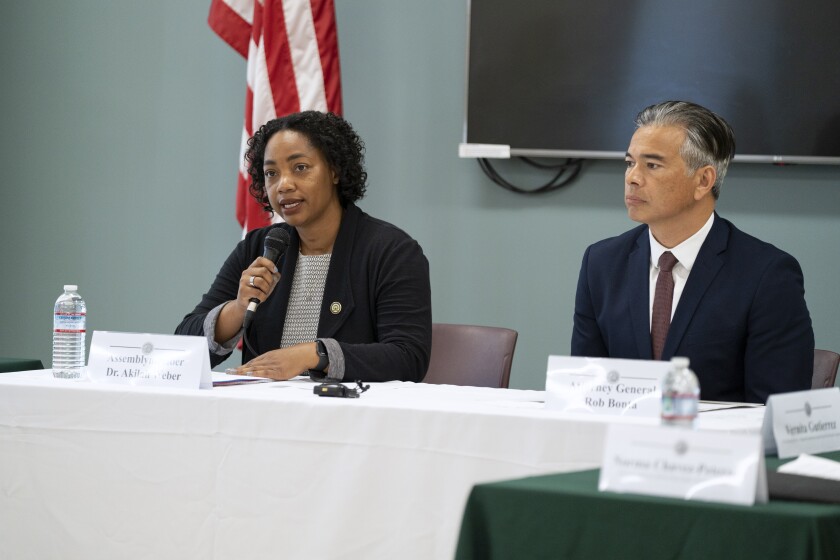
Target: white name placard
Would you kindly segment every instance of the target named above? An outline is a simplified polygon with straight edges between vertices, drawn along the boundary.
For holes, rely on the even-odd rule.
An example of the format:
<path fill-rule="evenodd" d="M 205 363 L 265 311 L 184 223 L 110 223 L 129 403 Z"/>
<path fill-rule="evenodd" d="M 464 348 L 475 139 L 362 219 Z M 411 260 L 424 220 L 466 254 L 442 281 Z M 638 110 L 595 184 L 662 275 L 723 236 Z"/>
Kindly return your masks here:
<path fill-rule="evenodd" d="M 810 454 L 831 451 L 840 450 L 840 387 L 828 388 L 771 395 L 767 402 L 762 428 L 765 453 L 777 453 L 780 458 L 792 457 L 804 453 Z"/>
<path fill-rule="evenodd" d="M 127 385 L 190 388 L 212 388 L 212 380 L 207 342 L 204 337 L 94 331 L 88 365 L 88 375 L 93 382 Z"/>
<path fill-rule="evenodd" d="M 546 381 L 546 408 L 564 411 L 614 415 L 659 417 L 661 404 L 661 379 L 671 367 L 669 362 L 640 360 L 553 356 L 548 357 Z"/>
<path fill-rule="evenodd" d="M 606 444 L 599 482 L 599 490 L 622 493 L 630 493 L 747 505 L 766 502 L 768 497 L 767 480 L 760 434 L 734 434 L 664 426 L 656 427 L 613 424 L 608 427 Z"/>

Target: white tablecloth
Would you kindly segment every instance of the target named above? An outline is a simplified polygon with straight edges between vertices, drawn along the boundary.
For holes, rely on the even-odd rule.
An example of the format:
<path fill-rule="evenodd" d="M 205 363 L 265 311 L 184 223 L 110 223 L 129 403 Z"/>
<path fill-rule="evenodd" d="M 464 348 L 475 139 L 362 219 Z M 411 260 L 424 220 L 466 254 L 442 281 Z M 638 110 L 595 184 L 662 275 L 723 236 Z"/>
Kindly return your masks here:
<path fill-rule="evenodd" d="M 565 416 L 543 408 L 543 392 L 398 383 L 376 384 L 358 399 L 321 398 L 313 394 L 310 380 L 191 391 L 121 387 L 54 379 L 46 371 L 0 374 L 0 558 L 5 559 L 328 559 L 336 558 L 429 559 L 452 558 L 466 497 L 475 483 L 598 467 L 607 421 L 652 423 L 648 420 Z M 757 432 L 764 409 L 711 412 L 701 416 L 698 427 Z"/>

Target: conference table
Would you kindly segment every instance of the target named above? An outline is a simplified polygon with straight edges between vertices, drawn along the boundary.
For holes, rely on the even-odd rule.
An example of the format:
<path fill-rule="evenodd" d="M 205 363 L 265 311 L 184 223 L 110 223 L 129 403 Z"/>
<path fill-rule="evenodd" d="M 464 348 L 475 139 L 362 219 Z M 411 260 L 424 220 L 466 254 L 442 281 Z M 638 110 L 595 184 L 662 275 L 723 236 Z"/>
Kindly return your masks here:
<path fill-rule="evenodd" d="M 567 415 L 544 408 L 544 392 L 394 382 L 375 384 L 357 399 L 319 397 L 313 393 L 314 383 L 308 379 L 197 390 L 121 386 L 52 378 L 48 370 L 0 373 L 0 558 L 240 559 L 295 558 L 433 559 L 454 557 L 463 510 L 473 485 L 529 476 L 591 469 L 599 465 L 609 422 L 656 423 L 650 419 Z M 698 427 L 716 430 L 758 432 L 763 408 L 721 410 L 701 414 Z"/>
<path fill-rule="evenodd" d="M 799 501 L 790 498 L 802 490 L 801 479 L 771 478 L 769 503 L 744 506 L 598 491 L 599 470 L 537 476 L 476 486 L 470 495 L 465 511 L 455 560 L 519 558 L 538 559 L 569 559 L 610 558 L 655 560 L 703 560 L 725 558 L 765 560 L 772 558 L 791 560 L 840 560 L 840 504 Z M 838 482 L 810 480 L 804 487 L 809 488 L 815 482 L 837 493 Z M 783 461 L 770 457 L 766 465 L 772 475 Z M 774 485 L 789 499 L 774 499 Z M 839 451 L 821 455 L 840 462 Z"/>

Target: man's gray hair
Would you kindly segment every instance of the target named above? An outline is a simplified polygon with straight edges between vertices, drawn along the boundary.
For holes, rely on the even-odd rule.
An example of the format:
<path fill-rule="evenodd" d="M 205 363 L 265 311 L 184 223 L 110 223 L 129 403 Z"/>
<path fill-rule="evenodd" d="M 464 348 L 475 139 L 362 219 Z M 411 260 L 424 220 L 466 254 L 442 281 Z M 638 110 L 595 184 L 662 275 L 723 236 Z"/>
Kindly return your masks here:
<path fill-rule="evenodd" d="M 716 180 L 711 191 L 715 199 L 719 199 L 721 186 L 730 162 L 735 152 L 735 141 L 733 129 L 722 117 L 699 105 L 683 101 L 667 101 L 647 107 L 638 114 L 635 120 L 636 128 L 647 126 L 677 126 L 685 130 L 686 137 L 679 151 L 688 168 L 689 174 L 694 174 L 701 166 L 710 165 L 716 169 Z"/>

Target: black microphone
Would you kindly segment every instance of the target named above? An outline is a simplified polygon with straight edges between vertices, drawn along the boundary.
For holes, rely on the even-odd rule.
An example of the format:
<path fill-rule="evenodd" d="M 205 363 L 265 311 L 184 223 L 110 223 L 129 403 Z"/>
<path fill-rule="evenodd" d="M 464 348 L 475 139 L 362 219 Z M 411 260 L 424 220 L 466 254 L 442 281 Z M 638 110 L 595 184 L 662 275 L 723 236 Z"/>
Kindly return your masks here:
<path fill-rule="evenodd" d="M 287 230 L 278 226 L 270 230 L 264 240 L 264 249 L 263 256 L 275 263 L 275 266 L 279 266 L 280 257 L 285 253 L 290 243 L 290 236 Z M 256 309 L 260 302 L 258 298 L 251 298 L 246 311 L 243 323 L 243 328 L 247 329 L 253 319 Z"/>

